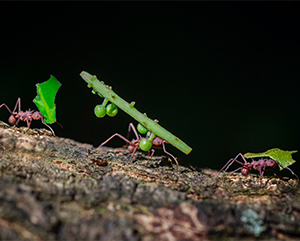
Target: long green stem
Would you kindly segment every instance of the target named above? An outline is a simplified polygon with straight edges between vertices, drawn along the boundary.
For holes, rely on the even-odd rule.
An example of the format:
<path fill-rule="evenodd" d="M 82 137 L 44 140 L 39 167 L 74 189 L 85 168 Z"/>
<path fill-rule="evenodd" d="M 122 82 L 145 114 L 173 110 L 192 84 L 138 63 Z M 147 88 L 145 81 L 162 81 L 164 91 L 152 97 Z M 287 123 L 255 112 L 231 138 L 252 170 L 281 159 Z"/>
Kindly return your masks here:
<path fill-rule="evenodd" d="M 140 113 L 134 106 L 135 102 L 131 102 L 130 104 L 124 100 L 115 93 L 110 86 L 105 85 L 104 82 L 100 82 L 97 77 L 90 74 L 84 71 L 82 71 L 80 75 L 88 84 L 88 87 L 92 87 L 94 92 L 96 92 L 113 103 L 144 126 L 152 133 L 162 138 L 184 153 L 188 154 L 193 150 L 188 145 L 168 131 L 162 127 L 155 121 L 149 118 L 144 114 Z"/>

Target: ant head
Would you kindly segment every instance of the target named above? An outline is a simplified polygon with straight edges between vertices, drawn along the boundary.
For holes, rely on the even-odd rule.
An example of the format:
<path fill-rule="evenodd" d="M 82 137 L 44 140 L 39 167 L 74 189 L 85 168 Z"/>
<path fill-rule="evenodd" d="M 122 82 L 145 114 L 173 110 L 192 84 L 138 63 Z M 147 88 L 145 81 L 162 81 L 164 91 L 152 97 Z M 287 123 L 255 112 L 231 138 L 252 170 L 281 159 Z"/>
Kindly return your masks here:
<path fill-rule="evenodd" d="M 32 114 L 32 118 L 35 120 L 43 119 L 44 118 L 40 112 L 36 111 Z"/>
<path fill-rule="evenodd" d="M 14 115 L 11 115 L 8 120 L 8 121 L 11 125 L 15 125 L 16 123 L 16 119 Z"/>
<path fill-rule="evenodd" d="M 241 170 L 241 174 L 244 176 L 248 176 L 249 172 L 249 169 L 247 167 L 243 167 Z"/>
<path fill-rule="evenodd" d="M 272 167 L 276 167 L 274 166 L 278 165 L 278 163 L 271 159 L 267 159 L 269 160 L 266 160 L 266 166 Z"/>

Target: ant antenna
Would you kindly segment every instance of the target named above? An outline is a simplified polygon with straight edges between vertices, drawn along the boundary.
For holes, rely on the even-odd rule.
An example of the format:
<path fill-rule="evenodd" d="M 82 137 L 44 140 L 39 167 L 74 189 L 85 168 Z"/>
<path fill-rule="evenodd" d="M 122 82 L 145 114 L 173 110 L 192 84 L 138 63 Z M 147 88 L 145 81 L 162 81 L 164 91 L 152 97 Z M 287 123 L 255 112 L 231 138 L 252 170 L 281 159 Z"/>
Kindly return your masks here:
<path fill-rule="evenodd" d="M 62 124 L 56 121 L 55 123 L 59 124 L 61 128 L 63 128 Z"/>
<path fill-rule="evenodd" d="M 289 167 L 285 167 L 279 163 L 281 167 L 285 168 L 283 169 L 288 169 L 293 175 L 297 177 L 297 178 L 299 182 L 299 178 Z"/>

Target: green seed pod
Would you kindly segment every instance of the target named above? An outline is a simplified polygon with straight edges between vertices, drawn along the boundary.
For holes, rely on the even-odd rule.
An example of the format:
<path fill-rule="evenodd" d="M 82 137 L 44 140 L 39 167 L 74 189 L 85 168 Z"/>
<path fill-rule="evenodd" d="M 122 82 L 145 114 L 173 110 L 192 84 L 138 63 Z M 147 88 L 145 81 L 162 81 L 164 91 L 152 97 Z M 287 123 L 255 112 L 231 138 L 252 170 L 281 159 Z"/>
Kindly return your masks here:
<path fill-rule="evenodd" d="M 94 107 L 94 111 L 95 115 L 99 118 L 103 118 L 106 114 L 106 111 L 104 106 L 102 105 L 96 105 L 95 109 Z"/>
<path fill-rule="evenodd" d="M 150 150 L 152 146 L 152 144 L 150 140 L 148 139 L 142 138 L 144 139 L 141 139 L 139 146 L 141 150 L 146 151 Z"/>
<path fill-rule="evenodd" d="M 143 134 L 147 133 L 148 129 L 147 131 L 147 128 L 139 123 L 138 122 L 137 129 L 139 133 Z"/>
<path fill-rule="evenodd" d="M 108 105 L 107 104 L 106 110 L 106 114 L 111 117 L 113 117 L 118 113 L 118 109 L 117 106 L 112 103 Z"/>

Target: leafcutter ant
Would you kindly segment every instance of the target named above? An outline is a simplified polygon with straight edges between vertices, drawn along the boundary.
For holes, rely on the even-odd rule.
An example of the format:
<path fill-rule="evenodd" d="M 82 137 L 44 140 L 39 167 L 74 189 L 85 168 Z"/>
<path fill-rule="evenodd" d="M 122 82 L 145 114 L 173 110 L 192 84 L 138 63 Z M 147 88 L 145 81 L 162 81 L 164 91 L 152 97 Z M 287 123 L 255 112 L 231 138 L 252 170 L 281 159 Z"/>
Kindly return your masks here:
<path fill-rule="evenodd" d="M 126 138 L 121 135 L 117 133 L 116 133 L 109 138 L 100 145 L 97 149 L 101 147 L 111 140 L 113 137 L 117 136 L 122 139 L 126 142 L 128 143 L 128 149 L 132 154 L 129 163 L 130 164 L 134 155 L 138 149 L 140 149 L 144 151 L 149 151 L 151 150 L 152 152 L 148 160 L 150 160 L 153 156 L 155 151 L 154 148 L 159 149 L 161 144 L 163 150 L 167 155 L 172 157 L 178 167 L 178 162 L 176 158 L 170 153 L 166 151 L 165 144 L 168 144 L 168 142 L 160 137 L 156 136 L 152 133 L 145 138 L 143 138 L 140 136 L 132 123 L 130 123 L 128 129 L 128 134 L 127 138 Z M 136 138 L 131 141 L 128 140 L 129 135 L 131 130 L 133 130 L 134 134 L 135 134 Z"/>
<path fill-rule="evenodd" d="M 240 153 L 234 158 L 231 158 L 223 167 L 219 172 L 219 173 L 222 171 L 226 172 L 227 169 L 235 162 L 239 163 L 243 167 L 240 167 L 230 173 L 238 172 L 237 171 L 241 170 L 241 174 L 244 176 L 248 176 L 251 169 L 258 170 L 260 175 L 260 181 L 265 171 L 269 171 L 269 170 L 273 171 L 274 175 L 277 176 L 272 168 L 279 166 L 279 165 L 288 170 L 299 179 L 297 175 L 288 167 L 284 167 L 278 162 L 274 160 L 269 158 L 265 159 L 262 158 L 256 161 L 252 159 L 252 162 L 247 162 L 244 156 Z M 240 162 L 242 161 L 237 160 L 238 157 L 241 157 L 243 159 L 244 163 Z"/>
<path fill-rule="evenodd" d="M 8 120 L 9 123 L 16 126 L 19 122 L 20 120 L 26 122 L 28 127 L 27 131 L 29 130 L 32 120 L 41 120 L 42 123 L 49 128 L 54 136 L 55 136 L 55 134 L 51 127 L 44 122 L 45 117 L 38 111 L 30 110 L 30 109 L 26 111 L 21 111 L 21 100 L 22 99 L 18 98 L 14 109 L 12 112 L 10 109 L 5 103 L 1 104 L 0 107 L 1 109 L 4 105 L 10 113 L 11 115 Z M 18 111 L 16 111 L 17 109 L 18 107 Z"/>

